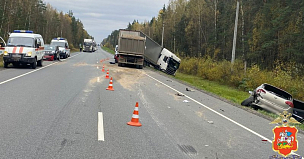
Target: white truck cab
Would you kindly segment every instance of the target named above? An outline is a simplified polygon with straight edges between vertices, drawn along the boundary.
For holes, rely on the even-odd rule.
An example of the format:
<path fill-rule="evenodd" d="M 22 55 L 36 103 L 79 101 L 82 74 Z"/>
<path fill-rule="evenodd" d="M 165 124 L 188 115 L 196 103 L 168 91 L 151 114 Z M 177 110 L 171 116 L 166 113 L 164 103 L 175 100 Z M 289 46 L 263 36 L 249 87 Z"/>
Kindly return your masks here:
<path fill-rule="evenodd" d="M 68 41 L 64 38 L 59 37 L 57 38 L 52 39 L 50 45 L 57 46 L 59 46 L 59 54 L 60 58 L 66 58 L 70 57 L 70 51 Z"/>
<path fill-rule="evenodd" d="M 165 48 L 161 51 L 161 53 L 159 59 L 157 63 L 159 66 L 160 70 L 161 70 L 169 74 L 170 74 L 174 75 L 176 70 L 178 69 L 181 61 L 176 55 Z"/>
<path fill-rule="evenodd" d="M 7 68 L 10 63 L 12 63 L 14 67 L 15 66 L 19 66 L 21 64 L 30 64 L 33 69 L 35 69 L 37 65 L 42 67 L 44 52 L 44 41 L 41 35 L 39 34 L 34 34 L 33 31 L 23 30 L 14 30 L 14 32 L 10 34 L 8 41 L 3 54 L 4 68 Z"/>

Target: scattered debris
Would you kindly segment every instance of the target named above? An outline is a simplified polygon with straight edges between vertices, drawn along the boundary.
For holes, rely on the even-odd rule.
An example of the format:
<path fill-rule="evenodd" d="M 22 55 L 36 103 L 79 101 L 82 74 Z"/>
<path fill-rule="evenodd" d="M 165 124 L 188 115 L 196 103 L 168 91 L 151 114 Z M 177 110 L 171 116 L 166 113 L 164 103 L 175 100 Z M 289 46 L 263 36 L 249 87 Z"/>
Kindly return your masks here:
<path fill-rule="evenodd" d="M 165 80 L 171 82 L 173 81 L 170 80 Z"/>
<path fill-rule="evenodd" d="M 222 110 L 221 108 L 220 110 L 224 112 L 223 108 Z"/>
<path fill-rule="evenodd" d="M 189 103 L 189 101 L 187 100 L 182 101 L 185 103 Z"/>
<path fill-rule="evenodd" d="M 170 109 L 172 107 L 167 107 Z"/>
<path fill-rule="evenodd" d="M 205 145 L 207 147 L 210 145 Z"/>
<path fill-rule="evenodd" d="M 261 141 L 269 141 L 265 139 L 264 139 Z"/>
<path fill-rule="evenodd" d="M 215 122 L 211 121 L 208 121 L 209 124 L 213 124 Z"/>
<path fill-rule="evenodd" d="M 186 88 L 186 91 L 195 92 L 193 90 Z"/>
<path fill-rule="evenodd" d="M 184 96 L 184 94 L 177 93 L 177 94 L 174 95 L 180 96 Z"/>

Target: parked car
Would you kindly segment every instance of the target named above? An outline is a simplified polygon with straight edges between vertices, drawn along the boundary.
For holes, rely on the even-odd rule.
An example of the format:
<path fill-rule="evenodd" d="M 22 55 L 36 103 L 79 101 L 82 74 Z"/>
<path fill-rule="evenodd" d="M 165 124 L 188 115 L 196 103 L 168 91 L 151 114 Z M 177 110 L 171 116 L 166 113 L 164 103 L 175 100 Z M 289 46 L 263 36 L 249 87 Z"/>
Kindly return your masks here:
<path fill-rule="evenodd" d="M 250 94 L 249 98 L 248 98 L 241 103 L 241 105 L 246 106 L 251 106 L 255 108 L 262 108 L 270 112 L 276 113 L 277 114 L 281 113 L 285 110 L 290 113 L 293 113 L 294 106 L 293 102 L 293 98 L 292 95 L 287 92 L 269 84 L 264 83 L 253 91 L 248 92 L 250 93 Z"/>
<path fill-rule="evenodd" d="M 58 47 L 57 47 L 53 45 L 50 45 L 46 44 L 43 46 L 45 46 L 44 50 L 45 54 L 43 58 L 45 60 L 51 61 L 56 60 L 60 57 L 59 56 Z"/>

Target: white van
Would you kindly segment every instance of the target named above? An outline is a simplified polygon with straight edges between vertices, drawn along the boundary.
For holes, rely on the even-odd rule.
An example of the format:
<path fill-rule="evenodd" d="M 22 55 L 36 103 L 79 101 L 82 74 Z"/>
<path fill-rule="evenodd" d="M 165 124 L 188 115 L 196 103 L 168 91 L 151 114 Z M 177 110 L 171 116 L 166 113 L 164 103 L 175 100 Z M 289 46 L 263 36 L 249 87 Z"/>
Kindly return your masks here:
<path fill-rule="evenodd" d="M 2 55 L 5 49 L 6 44 L 2 37 L 0 35 L 0 55 Z"/>
<path fill-rule="evenodd" d="M 14 67 L 15 66 L 19 66 L 21 64 L 30 64 L 33 69 L 35 69 L 37 65 L 42 67 L 44 52 L 44 41 L 41 35 L 39 34 L 34 34 L 33 31 L 23 30 L 14 30 L 14 32 L 10 34 L 8 41 L 3 54 L 4 67 L 7 68 L 10 63 L 12 63 Z"/>
<path fill-rule="evenodd" d="M 66 58 L 70 57 L 70 51 L 68 42 L 65 38 L 57 37 L 59 38 L 55 38 L 52 40 L 51 41 L 50 45 L 57 46 L 59 46 L 59 54 L 60 58 Z"/>

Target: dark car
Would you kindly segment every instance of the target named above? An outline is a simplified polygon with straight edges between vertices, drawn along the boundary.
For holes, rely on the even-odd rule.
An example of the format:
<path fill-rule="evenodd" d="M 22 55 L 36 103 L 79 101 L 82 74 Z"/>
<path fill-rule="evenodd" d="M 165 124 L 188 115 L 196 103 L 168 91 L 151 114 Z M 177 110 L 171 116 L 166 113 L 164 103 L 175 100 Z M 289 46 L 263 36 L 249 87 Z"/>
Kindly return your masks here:
<path fill-rule="evenodd" d="M 294 106 L 293 113 L 293 117 L 300 122 L 304 122 L 304 102 L 296 99 L 293 99 Z"/>
<path fill-rule="evenodd" d="M 59 56 L 58 47 L 51 45 L 46 45 L 48 44 L 44 45 L 44 48 L 45 54 L 43 59 L 46 60 L 50 61 L 57 60 Z"/>

